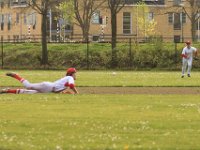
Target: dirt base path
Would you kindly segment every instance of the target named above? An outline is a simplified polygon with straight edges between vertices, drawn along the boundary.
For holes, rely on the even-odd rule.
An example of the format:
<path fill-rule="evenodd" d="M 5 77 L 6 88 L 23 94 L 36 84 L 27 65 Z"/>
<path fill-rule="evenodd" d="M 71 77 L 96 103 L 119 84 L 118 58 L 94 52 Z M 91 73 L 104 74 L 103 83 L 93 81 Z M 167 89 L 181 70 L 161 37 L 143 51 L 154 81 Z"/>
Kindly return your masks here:
<path fill-rule="evenodd" d="M 80 94 L 157 94 L 177 94 L 200 94 L 200 87 L 77 87 L 78 90 Z M 15 89 L 20 88 L 24 88 L 22 87 L 8 87 L 11 88 Z M 7 88 L 5 87 L 0 87 L 0 89 Z"/>
<path fill-rule="evenodd" d="M 77 87 L 80 93 L 83 94 L 200 94 L 200 87 Z"/>

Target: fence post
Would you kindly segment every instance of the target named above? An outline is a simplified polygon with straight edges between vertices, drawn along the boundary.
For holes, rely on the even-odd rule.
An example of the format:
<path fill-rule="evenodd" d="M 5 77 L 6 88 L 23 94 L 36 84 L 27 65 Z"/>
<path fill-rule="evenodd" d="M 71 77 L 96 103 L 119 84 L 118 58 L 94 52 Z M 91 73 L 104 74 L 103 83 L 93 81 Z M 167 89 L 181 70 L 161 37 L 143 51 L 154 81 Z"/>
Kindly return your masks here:
<path fill-rule="evenodd" d="M 130 61 L 129 59 L 130 63 L 129 61 L 130 65 L 129 63 L 130 67 L 132 67 L 132 41 L 130 37 L 129 39 L 129 55 Z"/>
<path fill-rule="evenodd" d="M 87 70 L 89 70 L 89 43 L 88 34 L 87 36 L 87 42 L 86 40 L 87 44 L 86 43 L 87 47 L 86 56 L 87 62 Z"/>
<path fill-rule="evenodd" d="M 3 37 L 1 37 L 1 44 L 2 56 L 2 64 L 1 68 L 3 69 L 4 65 L 4 56 L 3 43 Z"/>
<path fill-rule="evenodd" d="M 175 60 L 174 60 L 176 64 L 177 62 L 177 54 L 178 56 L 177 49 L 177 42 L 175 42 Z"/>

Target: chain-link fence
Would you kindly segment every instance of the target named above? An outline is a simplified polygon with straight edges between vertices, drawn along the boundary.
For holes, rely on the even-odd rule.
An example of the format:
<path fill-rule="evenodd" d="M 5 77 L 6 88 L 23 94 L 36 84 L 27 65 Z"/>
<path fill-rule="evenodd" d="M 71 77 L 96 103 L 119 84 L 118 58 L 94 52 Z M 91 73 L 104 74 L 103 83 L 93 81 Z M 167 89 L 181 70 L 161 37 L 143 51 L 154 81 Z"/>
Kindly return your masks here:
<path fill-rule="evenodd" d="M 1 68 L 28 69 L 61 69 L 73 66 L 82 69 L 149 69 L 153 68 L 164 69 L 180 69 L 181 65 L 181 59 L 180 55 L 183 47 L 184 47 L 184 43 L 165 43 L 158 39 L 152 39 L 145 43 L 138 43 L 135 37 L 118 37 L 117 40 L 116 46 L 113 50 L 109 40 L 98 41 L 91 40 L 91 39 L 86 42 L 78 41 L 79 40 L 60 42 L 48 42 L 48 65 L 41 65 L 42 55 L 42 46 L 41 42 L 34 41 L 8 41 L 1 39 L 1 51 L 0 55 L 1 63 Z M 194 61 L 194 66 L 199 67 L 199 63 Z M 112 56 L 114 55 L 115 61 L 114 66 Z M 198 43 L 194 46 L 198 48 L 200 46 Z M 110 36 L 105 38 L 109 39 L 112 37 Z"/>

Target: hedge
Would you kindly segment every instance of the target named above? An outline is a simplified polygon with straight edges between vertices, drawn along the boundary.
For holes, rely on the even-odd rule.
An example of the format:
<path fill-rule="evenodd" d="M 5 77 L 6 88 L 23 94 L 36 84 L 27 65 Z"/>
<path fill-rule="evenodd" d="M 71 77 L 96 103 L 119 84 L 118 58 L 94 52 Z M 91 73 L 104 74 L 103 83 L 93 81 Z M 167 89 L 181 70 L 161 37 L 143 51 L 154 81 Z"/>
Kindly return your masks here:
<path fill-rule="evenodd" d="M 90 43 L 88 49 L 86 44 L 75 44 L 71 43 L 65 44 L 48 44 L 48 54 L 49 62 L 47 66 L 45 66 L 46 69 L 62 69 L 68 67 L 75 67 L 81 69 L 145 69 L 157 69 L 176 70 L 180 70 L 181 66 L 181 59 L 180 55 L 184 44 L 180 42 L 176 47 L 174 43 L 160 43 L 152 43 L 140 44 L 132 43 L 132 44 L 130 49 L 130 43 L 118 43 L 116 49 L 116 58 L 117 62 L 115 68 L 112 67 L 112 54 L 111 45 L 108 43 Z M 0 55 L 1 63 L 3 59 L 3 67 L 9 69 L 39 69 L 44 68 L 44 66 L 41 66 L 41 44 L 27 43 L 21 44 L 4 44 L 3 51 L 3 58 L 1 53 Z M 193 66 L 195 68 L 199 68 L 200 64 L 198 61 L 194 61 Z M 198 43 L 194 46 L 198 48 L 200 46 Z"/>

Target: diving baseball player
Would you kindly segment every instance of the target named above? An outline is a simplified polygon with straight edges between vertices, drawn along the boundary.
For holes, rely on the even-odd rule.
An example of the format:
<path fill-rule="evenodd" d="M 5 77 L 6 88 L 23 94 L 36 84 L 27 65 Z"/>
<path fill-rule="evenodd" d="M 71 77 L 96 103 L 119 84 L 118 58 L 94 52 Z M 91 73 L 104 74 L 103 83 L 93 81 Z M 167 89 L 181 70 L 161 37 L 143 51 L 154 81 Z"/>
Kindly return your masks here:
<path fill-rule="evenodd" d="M 0 94 L 6 93 L 21 94 L 26 94 L 43 93 L 51 93 L 49 92 L 58 93 L 74 94 L 78 94 L 78 92 L 75 86 L 75 84 L 74 80 L 76 80 L 76 69 L 74 68 L 69 68 L 68 70 L 67 68 L 66 76 L 54 82 L 47 82 L 35 83 L 31 83 L 27 80 L 21 77 L 17 74 L 13 73 L 7 73 L 6 75 L 14 78 L 21 82 L 24 85 L 25 89 L 4 89 L 0 91 Z"/>

